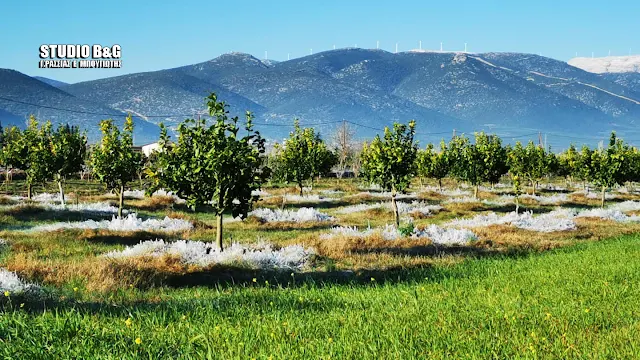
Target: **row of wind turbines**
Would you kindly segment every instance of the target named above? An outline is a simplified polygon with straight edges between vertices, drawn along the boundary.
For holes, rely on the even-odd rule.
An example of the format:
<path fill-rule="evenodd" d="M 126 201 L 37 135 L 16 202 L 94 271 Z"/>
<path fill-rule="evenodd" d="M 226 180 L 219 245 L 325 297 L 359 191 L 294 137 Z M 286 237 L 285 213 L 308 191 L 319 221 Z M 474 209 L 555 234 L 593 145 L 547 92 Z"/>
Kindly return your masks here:
<path fill-rule="evenodd" d="M 422 47 L 422 42 L 421 39 L 418 43 L 418 49 L 413 49 L 409 51 L 432 51 L 434 52 L 438 50 L 423 50 Z M 446 51 L 449 52 L 463 52 L 467 53 L 468 52 L 467 47 L 467 43 L 464 43 L 464 50 L 462 51 Z M 395 53 L 399 53 L 399 43 L 395 43 Z M 444 48 L 443 47 L 444 43 L 440 41 L 440 52 L 445 52 Z M 380 41 L 376 41 L 376 49 L 380 49 Z M 265 51 L 265 60 L 268 60 L 268 51 Z M 313 55 L 313 48 L 310 48 L 309 53 L 309 55 Z M 290 53 L 288 53 L 287 56 L 287 60 L 291 59 Z M 337 45 L 333 45 L 333 50 L 335 50 Z M 357 42 L 354 46 L 356 49 L 358 46 Z"/>

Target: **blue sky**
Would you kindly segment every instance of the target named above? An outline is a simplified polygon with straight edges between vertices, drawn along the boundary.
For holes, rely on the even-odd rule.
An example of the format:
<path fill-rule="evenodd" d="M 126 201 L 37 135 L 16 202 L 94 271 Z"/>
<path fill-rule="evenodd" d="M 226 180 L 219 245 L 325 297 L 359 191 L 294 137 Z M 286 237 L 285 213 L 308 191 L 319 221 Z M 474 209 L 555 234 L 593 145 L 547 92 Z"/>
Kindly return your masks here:
<path fill-rule="evenodd" d="M 612 55 L 628 55 L 630 47 L 634 54 L 640 53 L 640 39 L 637 26 L 640 16 L 640 0 L 624 0 L 611 2 L 583 0 L 495 1 L 432 1 L 409 0 L 381 1 L 342 0 L 306 1 L 299 0 L 259 1 L 248 0 L 220 1 L 156 1 L 145 4 L 141 1 L 66 1 L 63 7 L 61 1 L 6 1 L 0 8 L 0 68 L 11 68 L 33 76 L 38 75 L 69 82 L 74 82 L 129 73 L 163 69 L 205 61 L 231 51 L 242 51 L 263 58 L 266 50 L 270 59 L 287 60 L 287 53 L 293 58 L 331 49 L 352 46 L 375 48 L 378 40 L 382 49 L 393 51 L 397 41 L 400 51 L 416 48 L 421 39 L 423 48 L 438 49 L 442 40 L 445 50 L 462 50 L 466 41 L 469 51 L 477 52 L 496 51 L 529 52 L 564 60 L 571 59 L 577 51 L 580 56 L 606 56 L 611 49 Z M 122 46 L 122 69 L 38 69 L 38 49 L 41 44 L 117 44 Z"/>

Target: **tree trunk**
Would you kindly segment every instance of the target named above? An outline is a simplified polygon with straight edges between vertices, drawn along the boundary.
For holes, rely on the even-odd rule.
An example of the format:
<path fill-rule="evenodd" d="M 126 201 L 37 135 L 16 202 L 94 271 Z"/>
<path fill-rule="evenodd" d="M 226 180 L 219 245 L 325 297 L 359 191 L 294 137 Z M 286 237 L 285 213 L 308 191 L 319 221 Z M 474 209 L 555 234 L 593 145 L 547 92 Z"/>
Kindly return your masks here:
<path fill-rule="evenodd" d="M 474 188 L 474 198 L 477 199 L 478 199 L 478 192 L 479 186 L 477 183 Z"/>
<path fill-rule="evenodd" d="M 519 199 L 517 195 L 515 198 L 515 206 L 516 204 L 515 213 L 518 214 L 519 212 Z"/>
<path fill-rule="evenodd" d="M 59 191 L 60 195 L 61 203 L 63 207 L 66 205 L 65 199 L 64 190 L 61 179 L 58 179 L 57 184 L 58 182 Z"/>
<path fill-rule="evenodd" d="M 604 208 L 605 206 L 605 191 L 606 187 L 604 186 L 602 186 L 601 203 L 601 207 Z"/>
<path fill-rule="evenodd" d="M 303 184 L 301 183 L 299 183 L 300 192 L 299 194 L 302 198 L 303 194 Z"/>
<path fill-rule="evenodd" d="M 120 187 L 119 198 L 118 217 L 118 218 L 122 218 L 122 213 L 124 201 L 124 187 L 122 184 Z"/>
<path fill-rule="evenodd" d="M 222 243 L 223 235 L 223 218 L 222 214 L 221 214 L 217 216 L 217 224 L 216 239 L 216 243 L 218 247 L 221 252 L 223 251 L 223 241 Z"/>
<path fill-rule="evenodd" d="M 28 189 L 27 190 L 27 194 L 28 200 L 32 200 L 32 184 L 30 183 L 27 184 Z"/>
<path fill-rule="evenodd" d="M 536 194 L 536 182 L 534 181 L 532 181 L 532 196 L 535 196 Z"/>
<path fill-rule="evenodd" d="M 394 219 L 396 226 L 396 228 L 399 228 L 400 221 L 398 207 L 397 208 L 396 197 L 396 193 L 394 188 L 392 191 L 391 199 L 394 215 Z"/>
<path fill-rule="evenodd" d="M 439 187 L 439 191 L 442 192 L 442 179 L 438 179 Z"/>

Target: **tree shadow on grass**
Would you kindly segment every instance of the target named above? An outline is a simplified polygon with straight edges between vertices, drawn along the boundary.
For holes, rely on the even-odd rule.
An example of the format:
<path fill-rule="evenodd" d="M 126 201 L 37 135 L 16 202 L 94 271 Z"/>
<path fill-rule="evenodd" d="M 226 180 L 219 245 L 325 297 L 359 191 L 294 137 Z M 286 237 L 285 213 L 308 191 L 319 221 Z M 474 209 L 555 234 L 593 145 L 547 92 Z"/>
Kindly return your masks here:
<path fill-rule="evenodd" d="M 115 214 L 107 212 L 100 212 L 96 211 L 92 212 L 85 212 L 69 210 L 51 210 L 36 206 L 28 205 L 26 206 L 21 206 L 9 209 L 3 211 L 4 214 L 17 222 L 57 221 L 76 222 L 90 220 L 100 221 L 101 220 L 110 220 Z"/>

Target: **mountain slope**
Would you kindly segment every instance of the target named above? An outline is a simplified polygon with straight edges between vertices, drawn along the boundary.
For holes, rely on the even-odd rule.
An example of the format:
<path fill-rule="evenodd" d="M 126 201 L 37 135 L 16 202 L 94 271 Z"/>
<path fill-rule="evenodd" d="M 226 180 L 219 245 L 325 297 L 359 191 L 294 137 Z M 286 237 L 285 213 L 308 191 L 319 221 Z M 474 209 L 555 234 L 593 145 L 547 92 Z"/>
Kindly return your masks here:
<path fill-rule="evenodd" d="M 177 71 L 159 71 L 133 74 L 73 84 L 62 87 L 65 91 L 85 100 L 103 103 L 115 109 L 136 114 L 144 118 L 148 115 L 177 115 L 175 116 L 149 117 L 148 121 L 156 123 L 163 122 L 169 126 L 173 126 L 187 118 L 192 118 L 205 110 L 205 97 L 214 92 L 223 100 L 231 104 L 231 110 L 234 115 L 242 115 L 247 109 L 259 115 L 264 111 L 263 107 L 218 85 L 210 83 Z"/>
<path fill-rule="evenodd" d="M 116 123 L 123 124 L 126 114 L 100 104 L 77 98 L 66 92 L 14 70 L 0 69 L 0 109 L 23 119 L 32 114 L 42 121 L 51 120 L 54 125 L 67 123 L 78 126 L 87 131 L 88 136 L 91 142 L 95 142 L 100 138 L 99 121 L 106 118 L 113 118 Z M 135 118 L 134 123 L 136 127 L 134 134 L 136 143 L 146 143 L 154 140 L 160 132 L 158 127 L 141 119 Z"/>
<path fill-rule="evenodd" d="M 39 76 L 34 76 L 34 78 L 47 84 L 55 87 L 59 88 L 63 86 L 69 85 L 69 84 L 64 82 L 48 78 Z"/>

